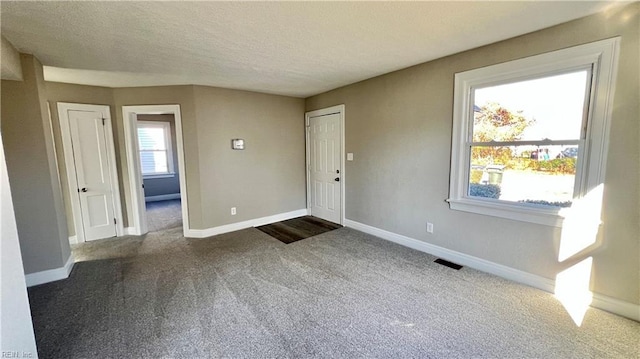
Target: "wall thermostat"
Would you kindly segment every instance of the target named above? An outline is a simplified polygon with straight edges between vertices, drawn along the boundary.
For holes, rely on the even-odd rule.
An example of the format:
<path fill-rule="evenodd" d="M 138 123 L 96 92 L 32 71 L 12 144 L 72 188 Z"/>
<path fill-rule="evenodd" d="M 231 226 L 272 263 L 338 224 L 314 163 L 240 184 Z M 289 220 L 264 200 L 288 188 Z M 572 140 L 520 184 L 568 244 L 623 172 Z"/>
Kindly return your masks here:
<path fill-rule="evenodd" d="M 232 139 L 231 142 L 231 148 L 235 150 L 243 150 L 244 148 L 244 140 L 242 139 Z"/>

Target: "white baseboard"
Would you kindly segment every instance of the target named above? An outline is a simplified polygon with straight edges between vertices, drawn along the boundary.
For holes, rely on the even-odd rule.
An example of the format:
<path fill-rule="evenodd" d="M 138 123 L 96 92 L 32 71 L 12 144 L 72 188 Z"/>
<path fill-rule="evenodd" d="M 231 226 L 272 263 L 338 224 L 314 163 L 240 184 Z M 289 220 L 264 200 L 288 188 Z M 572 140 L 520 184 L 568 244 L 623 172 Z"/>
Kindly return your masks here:
<path fill-rule="evenodd" d="M 72 254 L 70 254 L 69 258 L 63 267 L 27 274 L 25 277 L 27 287 L 29 287 L 51 282 L 60 280 L 68 278 L 74 264 L 74 258 Z"/>
<path fill-rule="evenodd" d="M 508 279 L 550 292 L 554 292 L 554 281 L 550 279 L 545 278 L 529 273 L 482 259 L 431 244 L 398 234 L 380 229 L 347 219 L 344 225 L 352 228 L 402 245 L 411 248 L 442 258 L 449 261 Z"/>
<path fill-rule="evenodd" d="M 592 301 L 591 306 L 597 308 L 632 319 L 640 322 L 640 305 L 627 302 L 600 294 L 594 292 Z"/>
<path fill-rule="evenodd" d="M 555 280 L 546 278 L 489 261 L 418 240 L 347 219 L 346 218 L 343 225 L 404 246 L 437 256 L 449 261 L 501 277 L 552 293 L 555 291 Z M 640 321 L 640 305 L 626 302 L 599 294 L 593 292 L 593 299 L 591 306 L 638 321 Z"/>
<path fill-rule="evenodd" d="M 193 238 L 204 238 L 252 227 L 264 225 L 285 220 L 307 215 L 309 211 L 306 209 L 293 211 L 279 214 L 260 218 L 234 223 L 221 226 L 204 229 L 190 229 L 186 231 L 185 236 Z"/>
<path fill-rule="evenodd" d="M 122 229 L 122 233 L 118 237 L 122 236 L 131 235 L 136 235 L 133 227 L 126 227 Z M 79 243 L 77 235 L 73 235 L 75 236 L 69 236 L 69 243 L 72 244 L 77 244 Z"/>
<path fill-rule="evenodd" d="M 145 202 L 151 202 L 169 200 L 176 199 L 180 199 L 182 194 L 178 193 L 173 193 L 175 194 L 170 194 L 151 196 L 145 197 Z"/>

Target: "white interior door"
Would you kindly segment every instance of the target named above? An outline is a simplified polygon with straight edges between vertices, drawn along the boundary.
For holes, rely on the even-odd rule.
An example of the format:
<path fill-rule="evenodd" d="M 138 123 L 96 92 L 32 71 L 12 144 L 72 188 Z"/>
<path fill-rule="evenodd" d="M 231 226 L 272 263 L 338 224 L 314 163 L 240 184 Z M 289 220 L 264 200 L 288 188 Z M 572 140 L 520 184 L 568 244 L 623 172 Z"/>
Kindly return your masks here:
<path fill-rule="evenodd" d="M 116 236 L 116 228 L 112 188 L 110 168 L 105 127 L 102 111 L 67 110 L 75 166 L 80 206 L 81 217 L 85 240 L 94 240 Z"/>
<path fill-rule="evenodd" d="M 336 223 L 341 224 L 341 133 L 340 114 L 331 114 L 309 118 L 309 165 L 310 205 L 311 215 Z"/>

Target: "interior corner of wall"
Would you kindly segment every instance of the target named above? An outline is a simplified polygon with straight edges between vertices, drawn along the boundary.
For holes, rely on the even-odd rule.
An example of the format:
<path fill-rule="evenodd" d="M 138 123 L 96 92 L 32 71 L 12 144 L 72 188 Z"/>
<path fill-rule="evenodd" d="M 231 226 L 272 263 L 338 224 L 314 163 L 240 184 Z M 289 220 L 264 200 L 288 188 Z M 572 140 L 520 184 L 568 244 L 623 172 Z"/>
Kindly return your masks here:
<path fill-rule="evenodd" d="M 23 81 L 23 76 L 22 67 L 20 59 L 20 54 L 15 48 L 4 36 L 0 35 L 1 40 L 0 63 L 2 70 L 2 79 L 18 81 Z"/>

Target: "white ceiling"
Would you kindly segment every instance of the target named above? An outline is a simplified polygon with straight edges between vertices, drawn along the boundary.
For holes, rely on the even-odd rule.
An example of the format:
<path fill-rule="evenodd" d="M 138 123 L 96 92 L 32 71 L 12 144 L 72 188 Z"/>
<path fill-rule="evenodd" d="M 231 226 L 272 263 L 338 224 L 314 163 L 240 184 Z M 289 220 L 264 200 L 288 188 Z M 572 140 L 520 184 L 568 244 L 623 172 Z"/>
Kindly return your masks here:
<path fill-rule="evenodd" d="M 34 54 L 45 66 L 46 80 L 113 87 L 148 86 L 179 84 L 198 84 L 294 96 L 305 97 L 396 70 L 554 25 L 604 10 L 615 5 L 607 2 L 352 2 L 17 2 L 1 1 L 1 33 L 21 52 Z"/>

